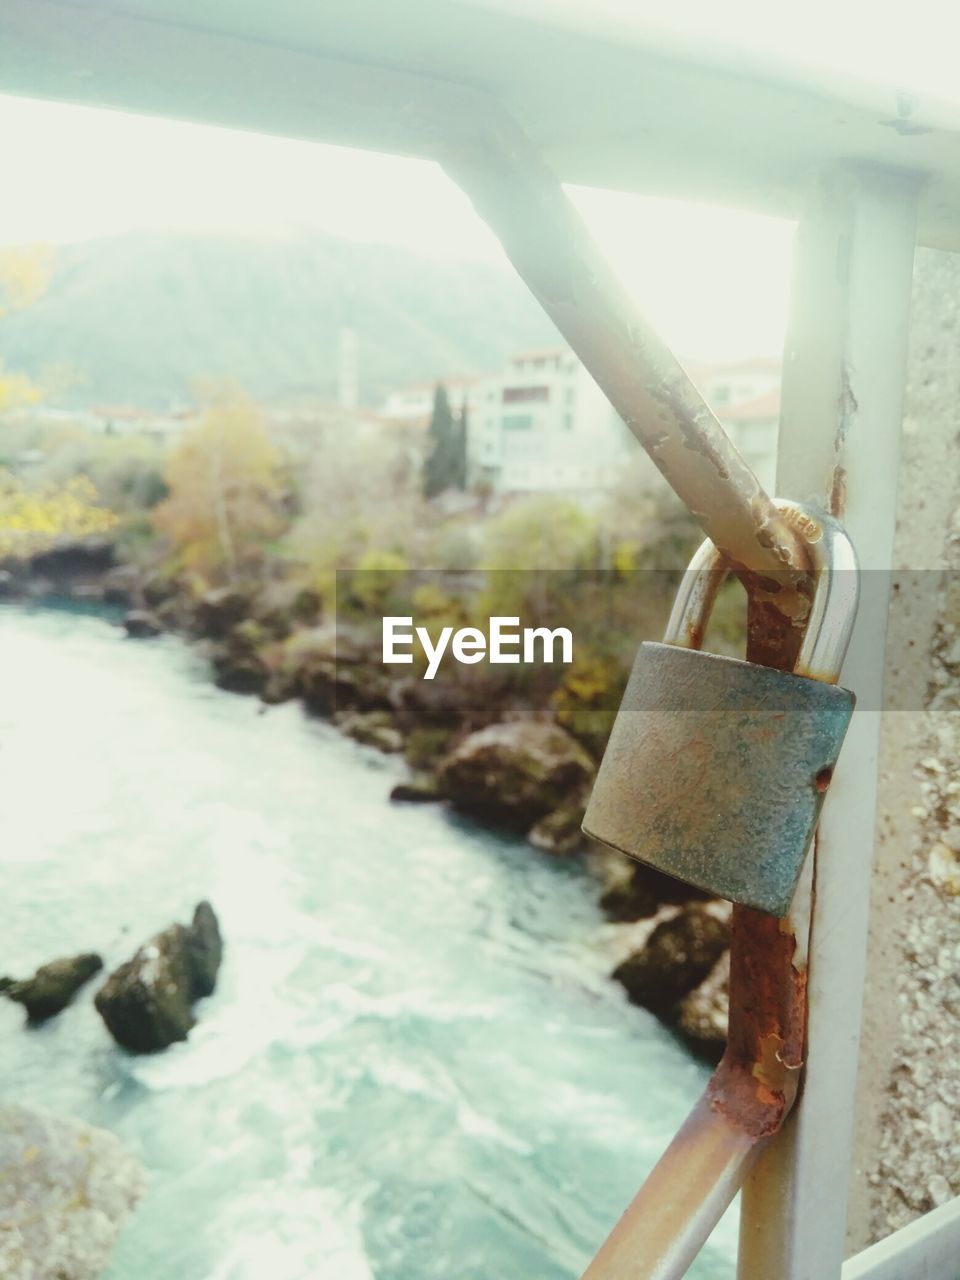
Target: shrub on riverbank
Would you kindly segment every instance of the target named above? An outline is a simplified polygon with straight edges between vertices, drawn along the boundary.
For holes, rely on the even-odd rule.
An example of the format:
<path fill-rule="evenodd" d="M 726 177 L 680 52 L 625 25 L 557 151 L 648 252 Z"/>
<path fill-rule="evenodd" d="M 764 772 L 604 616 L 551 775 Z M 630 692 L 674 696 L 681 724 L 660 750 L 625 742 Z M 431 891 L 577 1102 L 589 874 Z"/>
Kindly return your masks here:
<path fill-rule="evenodd" d="M 209 579 L 224 577 L 230 582 L 255 565 L 260 549 L 286 527 L 281 505 L 283 491 L 280 473 L 280 456 L 268 435 L 258 406 L 234 389 L 217 391 L 198 425 L 187 432 L 171 455 L 164 474 L 169 496 L 154 510 L 153 522 L 158 534 L 168 542 L 175 563 L 184 569 L 197 571 Z"/>
<path fill-rule="evenodd" d="M 111 531 L 118 523 L 117 515 L 100 504 L 96 489 L 85 476 L 73 476 L 61 485 L 50 484 L 34 486 L 9 473 L 0 473 L 0 558 L 17 558 L 28 557 L 48 549 L 61 539 L 74 540 Z"/>

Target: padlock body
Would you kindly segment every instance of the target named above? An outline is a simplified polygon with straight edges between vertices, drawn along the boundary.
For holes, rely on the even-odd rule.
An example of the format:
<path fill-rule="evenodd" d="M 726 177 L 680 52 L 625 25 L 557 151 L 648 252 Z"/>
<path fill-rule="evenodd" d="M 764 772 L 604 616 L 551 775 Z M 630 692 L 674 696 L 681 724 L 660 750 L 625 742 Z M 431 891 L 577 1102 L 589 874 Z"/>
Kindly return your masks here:
<path fill-rule="evenodd" d="M 726 899 L 780 916 L 787 914 L 854 705 L 854 695 L 838 686 L 739 660 L 664 644 L 645 643 L 640 647 L 584 818 L 586 834 L 668 874 Z"/>

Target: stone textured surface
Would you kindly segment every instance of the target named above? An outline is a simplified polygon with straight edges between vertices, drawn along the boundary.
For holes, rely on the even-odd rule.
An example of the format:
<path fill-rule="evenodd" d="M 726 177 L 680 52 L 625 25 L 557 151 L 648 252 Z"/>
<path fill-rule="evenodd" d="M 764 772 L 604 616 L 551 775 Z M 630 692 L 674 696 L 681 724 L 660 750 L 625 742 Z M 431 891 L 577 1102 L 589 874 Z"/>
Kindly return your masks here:
<path fill-rule="evenodd" d="M 869 1178 L 874 1189 L 871 1233 L 879 1238 L 960 1193 L 960 837 L 960 598 L 960 575 L 953 573 L 953 588 L 943 591 L 943 610 L 934 646 L 933 684 L 927 716 L 926 754 L 918 762 L 921 801 L 916 807 L 919 829 L 902 890 L 908 913 L 900 943 L 902 958 L 897 983 L 897 1025 L 892 1066 L 879 1130 L 879 1159 Z M 950 538 L 951 560 L 960 571 L 960 511 L 956 512 Z"/>
<path fill-rule="evenodd" d="M 582 824 L 585 806 L 582 800 L 575 799 L 571 802 L 560 806 L 540 819 L 528 832 L 528 838 L 531 844 L 542 852 L 560 856 L 568 856 L 580 852 L 586 843 L 582 830 Z"/>
<path fill-rule="evenodd" d="M 633 954 L 615 969 L 612 976 L 623 985 L 632 1001 L 675 1023 L 674 1007 L 706 979 L 729 946 L 730 936 L 730 912 L 729 903 L 696 903 L 684 905 L 670 918 L 656 925 L 642 949 Z"/>
<path fill-rule="evenodd" d="M 76 994 L 104 966 L 101 957 L 95 953 L 84 953 L 76 956 L 55 960 L 39 968 L 31 978 L 5 984 L 3 992 L 11 1000 L 24 1006 L 30 1023 L 43 1022 L 59 1013 L 70 1004 Z"/>
<path fill-rule="evenodd" d="M 127 612 L 123 620 L 123 624 L 128 636 L 132 638 L 150 638 L 160 635 L 163 630 L 163 623 L 152 613 L 145 610 L 134 609 Z"/>
<path fill-rule="evenodd" d="M 10 1104 L 0 1105 L 0 1275 L 5 1280 L 95 1280 L 107 1266 L 118 1232 L 140 1197 L 144 1180 L 142 1168 L 110 1133 Z"/>
<path fill-rule="evenodd" d="M 729 951 L 725 951 L 701 984 L 681 1000 L 674 1011 L 674 1024 L 679 1032 L 696 1052 L 712 1061 L 719 1061 L 726 1044 L 729 1011 L 728 992 L 730 965 Z"/>
<path fill-rule="evenodd" d="M 624 859 L 625 866 L 623 875 L 612 879 L 599 902 L 609 920 L 627 922 L 653 917 L 663 904 L 680 904 L 690 901 L 707 900 L 710 895 L 692 885 L 687 884 L 645 864 Z"/>
<path fill-rule="evenodd" d="M 137 1053 L 156 1052 L 186 1038 L 194 1025 L 193 1003 L 213 992 L 222 956 L 222 942 L 216 916 L 209 904 L 203 901 L 197 907 L 190 927 L 174 924 L 151 939 L 130 959 L 113 972 L 96 996 L 96 1007 L 113 1037 L 122 1047 Z"/>
<path fill-rule="evenodd" d="M 594 766 L 587 752 L 563 729 L 551 723 L 532 720 L 518 720 L 493 725 L 468 735 L 442 762 L 437 773 L 442 790 L 462 810 L 527 830 L 547 814 L 582 798 L 594 775 Z"/>
<path fill-rule="evenodd" d="M 960 741 L 960 465 L 960 257 L 922 249 L 917 255 L 900 486 L 894 586 L 891 608 L 881 762 L 877 860 L 875 868 L 848 1239 L 851 1253 L 890 1233 L 960 1191 L 960 783 L 957 764 Z"/>

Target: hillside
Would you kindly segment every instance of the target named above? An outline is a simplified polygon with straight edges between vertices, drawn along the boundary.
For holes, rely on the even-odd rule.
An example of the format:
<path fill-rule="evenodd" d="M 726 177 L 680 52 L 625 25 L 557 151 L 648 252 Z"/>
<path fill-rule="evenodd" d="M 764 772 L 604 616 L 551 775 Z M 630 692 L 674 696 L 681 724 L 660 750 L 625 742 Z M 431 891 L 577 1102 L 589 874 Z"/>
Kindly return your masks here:
<path fill-rule="evenodd" d="M 131 402 L 153 407 L 186 394 L 195 378 L 229 376 L 263 399 L 278 400 L 304 396 L 332 399 L 335 393 L 337 337 L 343 322 L 350 317 L 359 334 L 361 399 L 375 405 L 390 388 L 424 378 L 496 368 L 512 350 L 553 340 L 556 332 L 507 265 L 436 262 L 395 247 L 361 245 L 318 235 L 282 240 L 261 240 L 151 232 L 138 232 L 58 248 L 50 287 L 37 304 L 0 320 L 0 353 L 6 366 L 40 377 L 45 367 L 68 366 L 78 379 L 63 398 L 66 403 Z"/>

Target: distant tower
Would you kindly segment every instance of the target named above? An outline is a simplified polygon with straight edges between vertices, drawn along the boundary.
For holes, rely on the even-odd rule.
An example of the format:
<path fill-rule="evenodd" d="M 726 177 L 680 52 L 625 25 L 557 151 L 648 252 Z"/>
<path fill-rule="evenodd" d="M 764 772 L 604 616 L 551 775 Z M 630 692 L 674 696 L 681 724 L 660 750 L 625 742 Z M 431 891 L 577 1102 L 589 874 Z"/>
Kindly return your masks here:
<path fill-rule="evenodd" d="M 341 326 L 338 344 L 338 386 L 337 401 L 339 408 L 353 410 L 359 406 L 359 380 L 358 335 L 353 325 L 348 323 Z"/>

